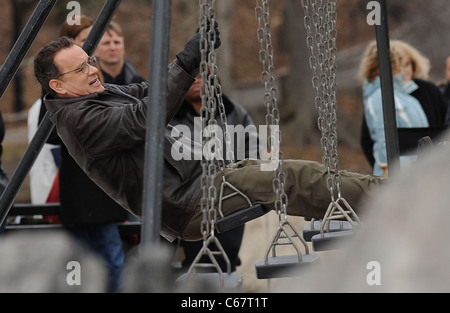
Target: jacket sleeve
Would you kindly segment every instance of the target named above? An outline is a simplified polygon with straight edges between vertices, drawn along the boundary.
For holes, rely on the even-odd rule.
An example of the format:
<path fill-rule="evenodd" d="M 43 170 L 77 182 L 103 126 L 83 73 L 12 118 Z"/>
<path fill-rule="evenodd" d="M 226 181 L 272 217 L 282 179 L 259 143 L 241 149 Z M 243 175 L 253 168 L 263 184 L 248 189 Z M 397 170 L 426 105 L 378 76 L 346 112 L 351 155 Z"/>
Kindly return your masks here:
<path fill-rule="evenodd" d="M 173 117 L 178 111 L 180 107 L 184 100 L 185 96 L 196 79 L 189 74 L 177 63 L 180 62 L 176 60 L 169 65 L 168 79 L 167 82 L 167 103 L 166 124 L 168 124 Z"/>
<path fill-rule="evenodd" d="M 167 81 L 167 88 L 164 94 L 166 95 L 166 118 L 165 123 L 168 124 L 173 117 L 178 111 L 182 103 L 186 94 L 189 90 L 195 80 L 192 76 L 191 76 L 179 65 L 177 61 L 173 61 L 169 66 Z M 139 84 L 133 84 L 122 86 L 118 86 L 122 91 L 139 99 L 143 99 L 148 97 L 148 92 L 151 91 L 151 85 L 145 81 Z"/>

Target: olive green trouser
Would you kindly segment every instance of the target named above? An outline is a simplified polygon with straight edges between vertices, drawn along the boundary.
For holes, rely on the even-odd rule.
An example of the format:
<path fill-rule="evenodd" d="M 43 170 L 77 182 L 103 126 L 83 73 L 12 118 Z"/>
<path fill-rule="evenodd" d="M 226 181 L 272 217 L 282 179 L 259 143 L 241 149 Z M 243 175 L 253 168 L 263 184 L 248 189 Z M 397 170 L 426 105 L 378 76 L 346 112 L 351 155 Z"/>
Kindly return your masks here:
<path fill-rule="evenodd" d="M 300 160 L 284 160 L 283 167 L 286 177 L 284 189 L 288 199 L 287 214 L 290 215 L 310 217 L 319 219 L 323 217 L 331 201 L 331 195 L 326 183 L 328 174 L 326 168 L 320 163 L 314 161 Z M 246 195 L 252 203 L 260 203 L 274 210 L 275 196 L 273 185 L 274 171 L 261 171 L 261 164 L 268 161 L 254 160 L 244 160 L 231 165 L 222 172 L 216 173 L 215 184 L 218 196 L 224 175 L 226 180 Z M 370 191 L 378 186 L 383 178 L 346 171 L 339 171 L 342 179 L 341 192 L 343 198 L 347 201 L 354 211 L 358 214 L 358 204 L 364 197 L 368 196 Z M 200 227 L 203 216 L 200 205 L 198 205 L 188 225 L 183 233 L 183 240 L 198 240 L 203 238 L 201 234 Z M 222 211 L 225 216 L 249 206 L 247 201 L 242 197 L 237 195 L 223 201 L 222 206 Z M 224 196 L 234 191 L 227 187 L 224 191 Z"/>

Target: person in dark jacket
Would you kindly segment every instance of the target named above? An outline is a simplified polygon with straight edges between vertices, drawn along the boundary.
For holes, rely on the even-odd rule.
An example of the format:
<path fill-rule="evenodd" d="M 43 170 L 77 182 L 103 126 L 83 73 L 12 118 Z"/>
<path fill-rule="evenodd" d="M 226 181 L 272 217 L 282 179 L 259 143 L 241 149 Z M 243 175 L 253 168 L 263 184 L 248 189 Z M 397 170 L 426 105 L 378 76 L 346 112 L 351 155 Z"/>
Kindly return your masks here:
<path fill-rule="evenodd" d="M 222 99 L 226 115 L 226 119 L 227 125 L 234 126 L 242 126 L 246 131 L 245 136 L 236 138 L 234 142 L 233 150 L 235 162 L 253 156 L 259 157 L 259 149 L 258 145 L 252 145 L 253 142 L 258 142 L 258 135 L 252 119 L 246 109 L 240 104 L 229 99 L 226 95 L 222 93 Z M 195 140 L 194 135 L 195 127 L 201 127 L 201 121 L 200 121 L 202 101 L 200 93 L 202 82 L 201 76 L 198 76 L 192 86 L 189 90 L 182 105 L 170 123 L 175 127 L 178 125 L 188 126 L 191 130 L 191 139 Z M 231 271 L 236 271 L 236 266 L 240 265 L 239 252 L 243 237 L 245 224 L 239 226 L 222 233 L 217 233 L 216 236 L 223 248 L 230 262 L 230 267 Z M 202 247 L 204 241 L 180 241 L 179 244 L 183 249 L 185 257 L 182 263 L 183 268 L 189 268 Z M 227 271 L 226 264 L 223 258 L 218 258 L 217 261 L 223 271 Z M 223 126 L 221 119 L 218 115 L 216 118 L 219 128 Z M 203 263 L 210 262 L 209 258 L 205 256 L 199 262 Z M 226 159 L 226 146 L 224 142 L 223 153 L 223 158 Z M 211 244 L 211 250 L 217 250 L 215 244 Z M 252 149 L 256 149 L 256 151 L 249 151 Z M 243 148 L 244 151 L 237 151 Z"/>
<path fill-rule="evenodd" d="M 137 72 L 137 71 L 133 65 L 125 57 L 125 40 L 123 31 L 120 25 L 114 21 L 111 21 L 108 27 L 98 45 L 95 53 L 104 83 L 107 83 L 121 85 L 127 85 L 133 83 L 140 83 L 146 80 Z M 123 241 L 122 241 L 126 256 L 140 241 L 140 234 L 130 234 L 132 235 L 122 236 Z M 136 219 L 132 214 L 128 214 L 127 220 L 136 221 Z"/>
<path fill-rule="evenodd" d="M 437 86 L 431 82 L 427 80 L 429 74 L 430 66 L 429 60 L 425 57 L 415 48 L 403 41 L 397 40 L 391 40 L 390 45 L 395 48 L 401 49 L 408 58 L 404 78 L 404 82 L 413 81 L 418 87 L 409 94 L 418 100 L 427 118 L 430 127 L 439 127 L 444 125 L 447 110 L 447 106 Z M 361 131 L 360 144 L 364 154 L 371 167 L 376 163 L 373 155 L 373 141 L 370 135 L 367 123 L 364 114 L 361 125 Z"/>
<path fill-rule="evenodd" d="M 142 204 L 149 82 L 123 86 L 100 83 L 94 59 L 67 38 L 63 37 L 46 45 L 35 57 L 34 70 L 36 78 L 49 94 L 43 99 L 59 135 L 71 154 L 86 174 L 108 194 L 130 212 L 140 218 L 142 214 Z M 164 156 L 162 208 L 163 206 L 160 234 L 171 242 L 178 238 L 194 242 L 203 238 L 200 227 L 203 217 L 200 200 L 202 195 L 201 181 L 202 177 L 202 168 L 198 153 L 205 152 L 187 138 L 176 138 L 171 134 L 177 130 L 169 125 L 164 131 L 164 150 L 159 152 Z M 218 169 L 213 179 L 217 191 L 224 180 L 247 196 L 249 201 L 240 195 L 229 197 L 221 204 L 224 217 L 247 208 L 250 203 L 261 203 L 271 209 L 275 208 L 276 197 L 273 187 L 274 172 L 281 162 L 270 160 L 247 159 Z M 283 168 L 286 174 L 285 189 L 289 202 L 286 214 L 318 218 L 322 218 L 330 204 L 330 191 L 327 185 L 328 169 L 319 162 L 304 160 L 283 160 Z M 168 124 L 179 109 L 186 94 L 198 74 L 201 60 L 200 35 L 198 31 L 187 43 L 168 68 L 166 96 L 166 123 Z M 370 196 L 372 191 L 378 188 L 383 178 L 346 171 L 339 171 L 341 192 L 347 202 L 358 213 L 365 213 L 361 201 Z M 190 158 L 190 152 L 180 159 L 172 149 L 179 140 L 187 140 L 189 144 L 182 147 L 195 154 Z M 217 23 L 214 27 L 215 38 L 220 38 Z M 213 48 L 220 46 L 220 40 L 216 40 Z M 234 191 L 226 189 L 224 197 Z"/>
<path fill-rule="evenodd" d="M 120 275 L 125 259 L 124 243 L 128 245 L 128 238 L 122 238 L 117 225 L 118 222 L 123 222 L 129 219 L 128 213 L 124 208 L 105 193 L 98 185 L 93 182 L 79 166 L 69 152 L 54 129 L 48 140 L 49 143 L 61 145 L 61 162 L 59 172 L 60 198 L 61 207 L 60 220 L 83 245 L 101 256 L 109 267 L 110 279 L 109 291 L 117 293 L 121 289 Z M 93 19 L 82 15 L 80 25 L 69 25 L 65 21 L 59 35 L 73 38 L 77 46 L 82 46 L 88 35 L 93 25 Z M 130 64 L 124 67 L 122 62 L 121 80 L 116 80 L 115 83 L 127 84 L 145 81 Z M 100 78 L 104 83 L 108 79 L 113 79 L 102 69 Z M 106 35 L 119 27 L 116 23 L 109 25 Z M 45 106 L 41 106 L 41 119 L 46 111 Z M 124 58 L 124 53 L 120 53 L 120 58 Z"/>
<path fill-rule="evenodd" d="M 450 73 L 450 57 L 449 55 L 446 59 L 445 66 L 445 80 L 441 82 L 438 83 L 438 86 L 439 90 L 444 98 L 445 102 L 447 106 L 447 112 L 445 122 L 448 125 L 450 125 Z"/>

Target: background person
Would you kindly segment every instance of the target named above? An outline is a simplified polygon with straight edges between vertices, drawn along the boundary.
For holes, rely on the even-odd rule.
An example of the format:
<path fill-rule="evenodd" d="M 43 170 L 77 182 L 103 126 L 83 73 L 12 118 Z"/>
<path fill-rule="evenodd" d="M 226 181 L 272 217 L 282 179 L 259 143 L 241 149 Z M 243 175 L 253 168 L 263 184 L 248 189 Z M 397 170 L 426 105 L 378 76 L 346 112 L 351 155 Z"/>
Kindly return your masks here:
<path fill-rule="evenodd" d="M 131 63 L 125 59 L 125 41 L 122 29 L 118 23 L 111 21 L 108 27 L 99 43 L 95 52 L 98 62 L 104 78 L 104 83 L 111 83 L 121 85 L 126 85 L 132 83 L 141 83 L 145 79 L 141 77 Z"/>
<path fill-rule="evenodd" d="M 405 67 L 403 67 L 403 82 L 407 85 L 413 82 L 418 86 L 409 94 L 418 100 L 422 107 L 427 118 L 430 127 L 439 127 L 445 125 L 445 118 L 447 110 L 447 106 L 436 85 L 428 80 L 430 68 L 430 61 L 418 50 L 406 42 L 399 40 L 391 40 L 390 45 L 396 49 L 402 49 L 406 55 Z M 362 149 L 370 165 L 373 167 L 375 161 L 373 155 L 373 141 L 370 136 L 364 115 L 361 126 L 361 136 L 360 141 Z"/>
<path fill-rule="evenodd" d="M 127 85 L 133 83 L 140 83 L 146 81 L 137 71 L 133 65 L 129 61 L 125 59 L 125 40 L 121 26 L 116 21 L 111 21 L 97 47 L 95 54 L 97 58 L 98 64 L 104 83 L 108 83 L 120 85 Z M 122 241 L 125 252 L 127 254 L 133 250 L 140 241 L 140 234 L 132 234 L 130 235 L 122 236 Z M 139 221 L 134 215 L 127 213 L 128 215 L 127 219 L 130 221 Z"/>
<path fill-rule="evenodd" d="M 386 142 L 384 127 L 384 123 L 381 88 L 378 63 L 378 54 L 376 41 L 372 41 L 367 47 L 363 55 L 360 66 L 360 79 L 363 86 L 364 118 L 367 125 L 371 140 L 363 141 L 363 134 L 361 137 L 362 145 L 372 143 L 372 158 L 369 154 L 369 159 L 373 160 L 373 175 L 378 176 L 383 176 L 383 170 L 380 165 L 387 163 Z M 402 47 L 397 44 L 392 44 L 390 52 L 391 56 L 394 91 L 394 97 L 397 123 L 397 127 L 428 127 L 429 123 L 423 108 L 417 99 L 410 94 L 418 88 L 417 84 L 409 79 L 405 73 L 411 65 L 410 59 Z M 402 156 L 399 160 L 405 164 L 407 158 Z"/>
<path fill-rule="evenodd" d="M 422 107 L 427 118 L 430 127 L 437 127 L 445 125 L 445 118 L 447 110 L 447 106 L 436 85 L 428 80 L 430 68 L 430 61 L 418 50 L 406 42 L 399 40 L 391 40 L 390 45 L 396 49 L 402 49 L 405 54 L 406 60 L 403 69 L 403 81 L 406 86 L 412 82 L 418 86 L 409 94 L 418 100 Z M 361 134 L 360 143 L 364 154 L 369 163 L 373 168 L 375 161 L 373 154 L 373 141 L 369 132 L 364 114 L 361 126 Z"/>
<path fill-rule="evenodd" d="M 227 121 L 227 125 L 234 126 L 241 126 L 250 132 L 245 134 L 244 142 L 237 142 L 241 137 L 237 136 L 234 141 L 233 151 L 235 160 L 236 161 L 251 157 L 250 149 L 256 149 L 255 153 L 251 156 L 259 158 L 259 148 L 250 146 L 258 142 L 258 137 L 253 120 L 243 106 L 229 99 L 226 95 L 222 93 L 222 98 L 225 109 Z M 181 125 L 188 126 L 191 130 L 191 139 L 195 141 L 194 134 L 194 128 L 201 129 L 201 119 L 200 121 L 202 101 L 200 91 L 202 80 L 201 76 L 197 76 L 196 80 L 186 95 L 184 101 L 176 115 L 169 123 L 174 126 Z M 240 265 L 239 252 L 244 232 L 245 223 L 228 231 L 214 234 L 216 235 L 230 261 L 231 271 L 235 271 L 236 266 Z M 181 240 L 180 245 L 183 249 L 185 257 L 182 263 L 183 269 L 188 269 L 198 254 L 203 245 L 203 240 L 191 242 Z M 226 263 L 223 258 L 217 258 L 217 261 L 223 271 L 227 271 Z M 221 129 L 223 125 L 220 116 L 214 117 Z M 209 257 L 204 256 L 200 260 L 201 263 L 210 262 Z M 226 161 L 226 148 L 224 142 L 223 157 Z M 216 244 L 211 244 L 209 249 L 217 250 Z M 245 149 L 243 154 L 239 149 Z M 254 128 L 246 126 L 254 126 Z"/>

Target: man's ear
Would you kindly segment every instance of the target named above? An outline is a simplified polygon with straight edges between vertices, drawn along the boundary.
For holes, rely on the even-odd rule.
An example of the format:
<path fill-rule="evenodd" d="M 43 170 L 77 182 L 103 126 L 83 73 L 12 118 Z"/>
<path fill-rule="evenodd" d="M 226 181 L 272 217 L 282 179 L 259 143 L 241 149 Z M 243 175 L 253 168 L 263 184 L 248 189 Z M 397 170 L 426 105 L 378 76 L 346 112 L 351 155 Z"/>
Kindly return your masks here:
<path fill-rule="evenodd" d="M 53 90 L 58 94 L 63 94 L 65 93 L 65 89 L 63 84 L 60 80 L 56 79 L 53 79 L 49 81 L 49 85 L 52 90 Z"/>

